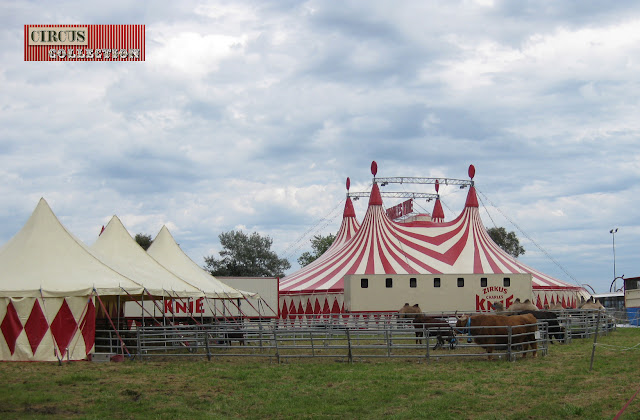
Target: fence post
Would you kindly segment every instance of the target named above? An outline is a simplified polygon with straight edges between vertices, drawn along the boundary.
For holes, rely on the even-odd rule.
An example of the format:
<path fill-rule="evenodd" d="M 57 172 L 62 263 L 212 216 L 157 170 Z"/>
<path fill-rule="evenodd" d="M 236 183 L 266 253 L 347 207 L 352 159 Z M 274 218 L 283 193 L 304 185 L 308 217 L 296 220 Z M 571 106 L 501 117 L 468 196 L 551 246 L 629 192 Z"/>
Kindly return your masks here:
<path fill-rule="evenodd" d="M 312 357 L 315 357 L 315 353 L 314 340 L 313 338 L 314 334 L 314 330 L 312 329 L 309 330 L 311 346 L 312 350 Z"/>
<path fill-rule="evenodd" d="M 211 354 L 209 344 L 209 335 L 208 331 L 204 330 L 205 338 L 205 344 L 207 356 L 208 361 L 211 361 Z"/>
<path fill-rule="evenodd" d="M 600 313 L 598 313 L 596 328 L 595 332 L 593 345 L 589 371 L 591 371 L 593 366 L 594 359 L 596 346 L 597 345 L 598 331 L 600 323 Z"/>
<path fill-rule="evenodd" d="M 429 337 L 430 339 L 429 331 L 423 323 L 423 336 L 425 340 L 426 350 L 426 355 L 427 363 L 430 363 L 430 352 Z"/>
<path fill-rule="evenodd" d="M 142 353 L 142 347 L 141 340 L 142 336 L 141 331 L 141 327 L 138 327 L 137 332 L 137 345 L 138 355 L 141 361 L 143 356 Z"/>
<path fill-rule="evenodd" d="M 512 330 L 511 326 L 507 326 L 508 339 L 507 348 L 507 356 L 509 361 L 513 361 L 515 359 L 512 359 Z"/>
<path fill-rule="evenodd" d="M 548 353 L 548 349 L 550 344 L 551 336 L 550 338 L 549 327 L 549 323 L 545 321 L 544 320 L 541 324 L 544 330 L 545 336 L 546 339 L 544 341 L 540 341 L 540 344 L 544 343 L 544 348 L 540 350 L 542 350 L 541 355 L 545 357 Z M 538 327 L 538 331 L 540 331 L 540 327 Z"/>
<path fill-rule="evenodd" d="M 352 363 L 353 361 L 352 349 L 351 342 L 350 330 L 348 327 L 346 330 L 347 341 L 348 343 L 348 359 L 349 363 Z"/>
<path fill-rule="evenodd" d="M 390 333 L 389 326 L 385 324 L 385 330 L 384 328 L 386 342 L 387 350 L 387 356 L 390 357 L 391 355 L 391 346 Z"/>
<path fill-rule="evenodd" d="M 276 353 L 277 363 L 280 364 L 280 358 L 278 340 L 277 333 L 277 329 L 274 329 L 273 331 L 275 347 L 276 349 Z M 294 336 L 295 338 L 295 335 Z"/>

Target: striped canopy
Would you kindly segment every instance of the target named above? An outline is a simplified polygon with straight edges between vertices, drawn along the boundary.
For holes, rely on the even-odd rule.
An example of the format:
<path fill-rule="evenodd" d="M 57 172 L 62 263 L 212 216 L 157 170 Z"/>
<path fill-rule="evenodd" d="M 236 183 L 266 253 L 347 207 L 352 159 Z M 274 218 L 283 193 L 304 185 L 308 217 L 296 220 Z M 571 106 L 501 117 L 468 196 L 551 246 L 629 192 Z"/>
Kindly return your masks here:
<path fill-rule="evenodd" d="M 544 274 L 520 262 L 505 252 L 491 239 L 483 225 L 479 213 L 476 191 L 473 186 L 469 187 L 465 208 L 457 218 L 449 222 L 441 222 L 443 215 L 432 221 L 420 221 L 408 223 L 398 223 L 389 219 L 384 210 L 378 185 L 374 183 L 370 196 L 368 209 L 360 227 L 357 221 L 351 200 L 347 198 L 342 224 L 332 247 L 319 258 L 300 270 L 283 278 L 280 283 L 280 293 L 286 295 L 329 293 L 344 293 L 344 276 L 354 274 L 446 274 L 485 273 L 489 274 L 510 273 L 532 273 L 533 290 L 559 290 L 579 292 L 583 291 L 582 287 L 566 283 Z"/>

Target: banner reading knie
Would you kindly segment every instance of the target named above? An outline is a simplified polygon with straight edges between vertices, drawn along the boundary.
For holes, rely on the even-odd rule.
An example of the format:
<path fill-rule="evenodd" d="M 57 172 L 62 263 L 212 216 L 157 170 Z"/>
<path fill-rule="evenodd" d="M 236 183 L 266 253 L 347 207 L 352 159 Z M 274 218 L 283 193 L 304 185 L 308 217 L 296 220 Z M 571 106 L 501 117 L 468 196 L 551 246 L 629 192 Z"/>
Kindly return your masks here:
<path fill-rule="evenodd" d="M 24 61 L 145 61 L 145 25 L 24 25 Z"/>

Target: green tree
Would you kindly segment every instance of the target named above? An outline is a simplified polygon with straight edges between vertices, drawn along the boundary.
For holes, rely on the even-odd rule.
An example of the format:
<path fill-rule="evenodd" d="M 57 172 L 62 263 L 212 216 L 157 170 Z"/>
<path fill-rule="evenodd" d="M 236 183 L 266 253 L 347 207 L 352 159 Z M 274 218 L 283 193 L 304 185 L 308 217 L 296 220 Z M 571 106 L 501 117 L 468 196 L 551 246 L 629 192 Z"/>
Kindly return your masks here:
<path fill-rule="evenodd" d="M 495 228 L 486 229 L 491 238 L 499 247 L 512 256 L 516 258 L 521 255 L 525 255 L 525 250 L 520 244 L 516 234 L 512 231 L 508 233 L 504 227 L 493 227 Z"/>
<path fill-rule="evenodd" d="M 269 277 L 284 277 L 284 271 L 292 267 L 286 259 L 280 259 L 275 252 L 271 251 L 272 240 L 269 236 L 264 237 L 255 232 L 248 235 L 241 231 L 230 231 L 219 235 L 220 242 L 223 248 L 219 253 L 221 258 L 217 259 L 212 256 L 205 256 L 205 269 L 215 276 Z"/>
<path fill-rule="evenodd" d="M 307 251 L 302 254 L 297 260 L 301 267 L 303 267 L 309 264 L 314 261 L 327 251 L 327 250 L 333 243 L 336 237 L 332 234 L 326 236 L 316 235 L 310 240 L 313 252 L 313 253 Z"/>
<path fill-rule="evenodd" d="M 150 246 L 153 241 L 151 235 L 141 234 L 143 233 L 139 233 L 135 235 L 135 241 L 146 251 Z"/>

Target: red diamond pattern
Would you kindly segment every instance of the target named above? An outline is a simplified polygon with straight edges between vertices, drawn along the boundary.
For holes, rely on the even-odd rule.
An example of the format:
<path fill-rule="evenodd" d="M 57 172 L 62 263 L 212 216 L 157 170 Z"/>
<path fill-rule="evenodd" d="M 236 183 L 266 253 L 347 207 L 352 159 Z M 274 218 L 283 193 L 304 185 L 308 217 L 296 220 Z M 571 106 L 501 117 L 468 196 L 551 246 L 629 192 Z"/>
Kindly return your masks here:
<path fill-rule="evenodd" d="M 45 316 L 44 315 L 38 300 L 36 298 L 28 320 L 25 326 L 25 331 L 33 354 L 35 355 L 37 349 L 48 329 L 48 324 Z"/>
<path fill-rule="evenodd" d="M 0 330 L 2 331 L 3 335 L 12 355 L 14 354 L 16 342 L 18 337 L 22 331 L 23 327 L 16 310 L 11 301 L 9 303 L 6 314 L 0 326 Z"/>
<path fill-rule="evenodd" d="M 63 357 L 66 352 L 66 350 L 77 328 L 77 324 L 65 298 L 56 316 L 51 325 L 51 331 L 57 344 L 59 351 Z"/>
<path fill-rule="evenodd" d="M 80 328 L 82 332 L 84 339 L 86 350 L 85 354 L 89 354 L 94 346 L 95 340 L 95 307 L 93 303 L 92 299 L 88 299 L 87 308 L 85 315 L 80 324 Z"/>

